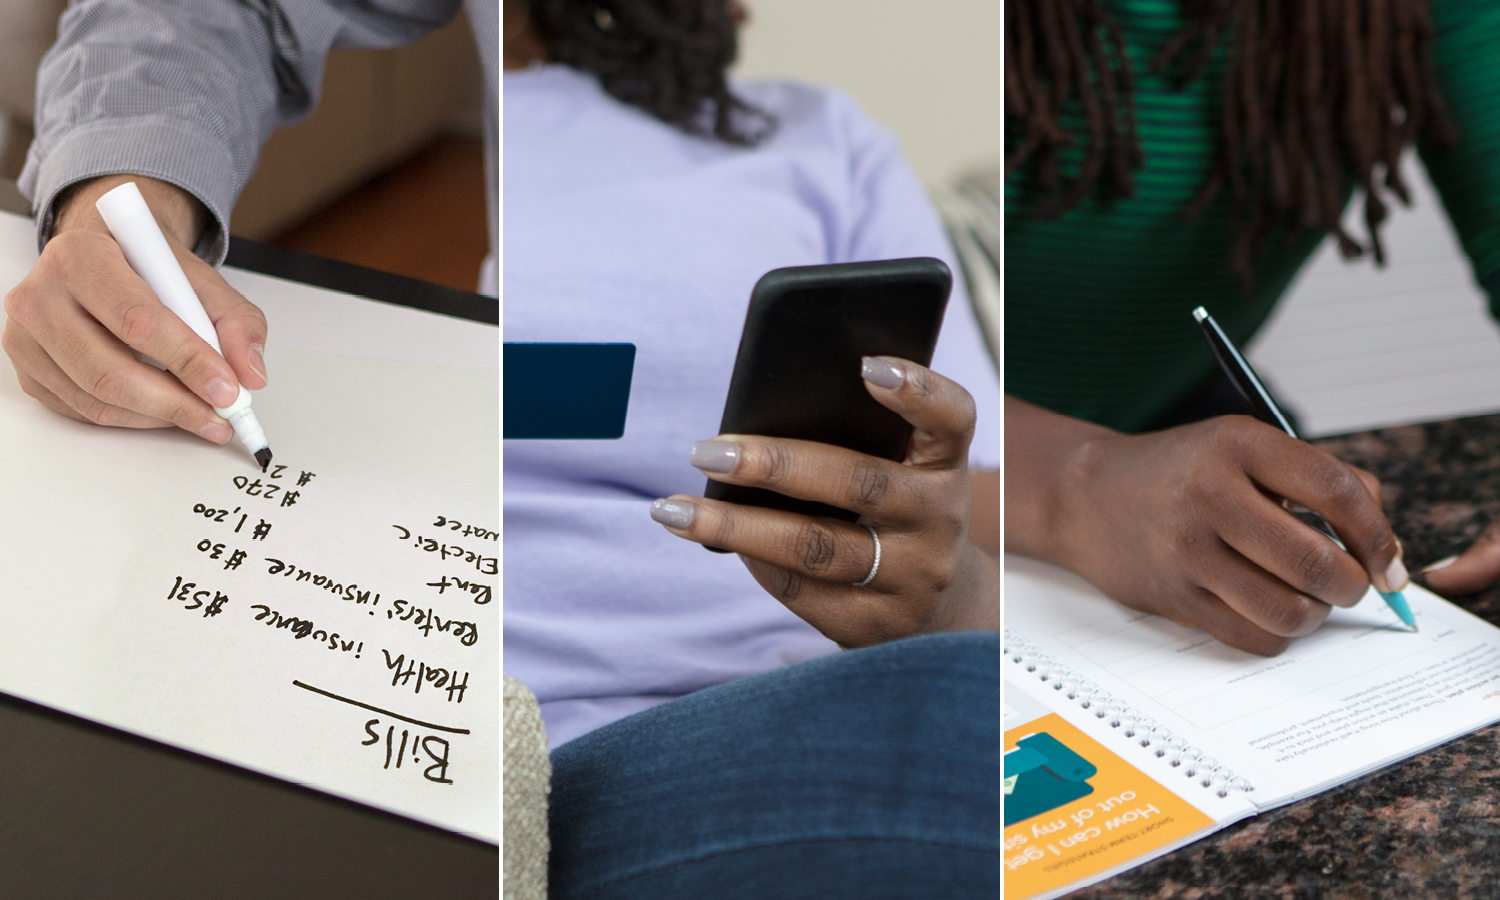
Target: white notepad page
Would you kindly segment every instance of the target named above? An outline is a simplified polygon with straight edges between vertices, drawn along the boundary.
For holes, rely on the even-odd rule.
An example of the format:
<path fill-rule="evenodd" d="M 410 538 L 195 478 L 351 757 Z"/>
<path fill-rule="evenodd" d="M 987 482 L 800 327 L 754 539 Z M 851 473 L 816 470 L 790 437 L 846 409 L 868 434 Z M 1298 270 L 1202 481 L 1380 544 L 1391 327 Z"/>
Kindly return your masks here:
<path fill-rule="evenodd" d="M 241 446 L 217 447 L 176 430 L 131 431 L 84 425 L 52 413 L 23 394 L 9 365 L 0 376 L 0 635 L 0 690 L 196 752 L 493 842 L 499 841 L 500 566 L 498 329 L 227 269 L 225 277 L 268 314 L 268 386 L 253 403 L 276 457 L 264 475 Z M 0 294 L 25 276 L 36 256 L 30 221 L 0 213 Z"/>
<path fill-rule="evenodd" d="M 1255 786 L 1250 798 L 1262 810 L 1308 796 L 1500 719 L 1500 630 L 1413 584 L 1405 593 L 1421 630 L 1415 634 L 1403 630 L 1396 616 L 1373 591 L 1351 610 L 1337 609 L 1315 633 L 1295 640 L 1281 656 L 1266 658 L 1235 650 L 1203 633 L 1114 603 L 1076 575 L 1037 561 L 1009 555 L 1005 558 L 1004 606 L 1005 628 L 1046 649 L 1079 673 L 1160 722 Z"/>

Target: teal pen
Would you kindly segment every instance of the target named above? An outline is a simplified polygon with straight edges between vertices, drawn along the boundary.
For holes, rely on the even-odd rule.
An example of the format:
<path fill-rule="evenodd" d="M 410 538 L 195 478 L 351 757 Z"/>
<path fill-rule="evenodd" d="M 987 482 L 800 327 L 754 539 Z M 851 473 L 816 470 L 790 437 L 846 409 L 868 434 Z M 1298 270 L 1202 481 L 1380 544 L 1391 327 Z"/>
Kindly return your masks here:
<path fill-rule="evenodd" d="M 1269 424 L 1282 430 L 1291 437 L 1300 439 L 1290 422 L 1277 406 L 1249 363 L 1202 306 L 1195 308 L 1193 314 L 1220 365 L 1236 388 L 1250 406 L 1256 417 Z M 1387 604 L 1414 633 L 1419 629 L 1402 591 L 1385 592 L 1377 590 Z M 1310 512 L 1299 518 L 1332 540 L 1342 549 L 1348 550 L 1329 525 L 1319 515 Z"/>

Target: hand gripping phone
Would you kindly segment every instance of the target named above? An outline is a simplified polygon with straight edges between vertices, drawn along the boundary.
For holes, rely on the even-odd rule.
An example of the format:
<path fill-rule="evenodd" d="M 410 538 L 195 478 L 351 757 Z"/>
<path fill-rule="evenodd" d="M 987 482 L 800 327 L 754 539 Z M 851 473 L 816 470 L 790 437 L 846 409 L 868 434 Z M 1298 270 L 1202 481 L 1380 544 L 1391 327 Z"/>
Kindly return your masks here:
<path fill-rule="evenodd" d="M 943 261 L 927 257 L 776 269 L 763 276 L 753 289 L 719 432 L 790 438 L 832 444 L 891 460 L 904 458 L 912 428 L 902 417 L 878 403 L 866 389 L 861 374 L 862 356 L 893 356 L 929 366 L 953 280 Z M 709 480 L 704 494 L 708 498 L 854 521 L 858 514 L 823 503 L 792 498 L 764 489 L 731 485 Z"/>

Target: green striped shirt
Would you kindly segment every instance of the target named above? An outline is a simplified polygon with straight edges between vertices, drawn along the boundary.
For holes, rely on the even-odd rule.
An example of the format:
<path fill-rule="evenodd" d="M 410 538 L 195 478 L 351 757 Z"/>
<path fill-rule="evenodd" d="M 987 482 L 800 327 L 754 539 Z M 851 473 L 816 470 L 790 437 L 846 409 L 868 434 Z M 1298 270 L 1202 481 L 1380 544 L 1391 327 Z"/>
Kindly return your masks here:
<path fill-rule="evenodd" d="M 1229 192 L 1227 187 L 1201 216 L 1185 222 L 1182 211 L 1206 179 L 1217 144 L 1226 53 L 1222 45 L 1197 79 L 1180 89 L 1150 70 L 1149 59 L 1183 25 L 1179 0 L 1106 0 L 1108 11 L 1122 29 L 1136 82 L 1137 122 L 1145 157 L 1133 198 L 1092 197 L 1053 221 L 1027 214 L 1038 199 L 1027 170 L 1016 172 L 1006 183 L 1005 306 L 1005 386 L 1008 393 L 1049 409 L 1127 431 L 1135 431 L 1196 388 L 1216 366 L 1189 312 L 1205 305 L 1238 343 L 1248 341 L 1322 239 L 1316 232 L 1299 233 L 1288 243 L 1273 234 L 1265 241 L 1256 262 L 1254 286 L 1247 294 L 1229 270 Z M 1494 311 L 1500 315 L 1500 49 L 1500 4 L 1491 0 L 1432 0 L 1437 31 L 1433 58 L 1440 87 L 1461 136 L 1456 147 L 1421 155 Z M 1081 140 L 1058 154 L 1064 175 L 1074 174 L 1083 154 Z M 1074 135 L 1086 133 L 1077 106 L 1064 110 L 1063 125 Z M 1007 118 L 1007 149 L 1018 139 L 1021 123 Z"/>

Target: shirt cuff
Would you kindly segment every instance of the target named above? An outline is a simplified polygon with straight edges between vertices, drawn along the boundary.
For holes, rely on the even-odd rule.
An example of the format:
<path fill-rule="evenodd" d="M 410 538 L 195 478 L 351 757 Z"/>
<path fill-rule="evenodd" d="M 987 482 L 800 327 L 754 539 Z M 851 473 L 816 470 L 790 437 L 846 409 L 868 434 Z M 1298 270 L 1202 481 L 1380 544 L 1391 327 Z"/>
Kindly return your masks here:
<path fill-rule="evenodd" d="M 222 263 L 228 251 L 228 219 L 241 185 L 235 184 L 233 157 L 224 143 L 200 127 L 173 117 L 155 115 L 88 122 L 73 128 L 47 151 L 45 160 L 29 159 L 18 185 L 22 193 L 31 198 L 39 252 L 51 236 L 55 222 L 57 197 L 69 186 L 88 179 L 115 174 L 137 174 L 170 183 L 190 193 L 206 207 L 212 219 L 192 249 L 195 254 L 216 267 Z"/>

